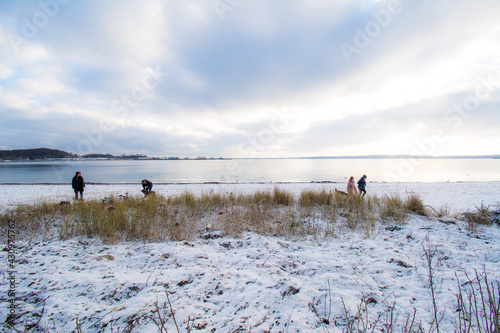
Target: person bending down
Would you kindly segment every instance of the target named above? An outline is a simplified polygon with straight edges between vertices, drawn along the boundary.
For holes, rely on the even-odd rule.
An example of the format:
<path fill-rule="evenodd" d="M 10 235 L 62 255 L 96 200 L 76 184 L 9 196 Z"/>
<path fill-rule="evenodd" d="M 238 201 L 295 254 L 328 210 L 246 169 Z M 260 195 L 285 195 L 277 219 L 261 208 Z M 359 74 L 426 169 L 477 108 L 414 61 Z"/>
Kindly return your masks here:
<path fill-rule="evenodd" d="M 141 190 L 145 193 L 150 193 L 153 187 L 153 183 L 150 181 L 146 179 L 144 179 L 142 180 L 142 184 L 143 190 Z"/>

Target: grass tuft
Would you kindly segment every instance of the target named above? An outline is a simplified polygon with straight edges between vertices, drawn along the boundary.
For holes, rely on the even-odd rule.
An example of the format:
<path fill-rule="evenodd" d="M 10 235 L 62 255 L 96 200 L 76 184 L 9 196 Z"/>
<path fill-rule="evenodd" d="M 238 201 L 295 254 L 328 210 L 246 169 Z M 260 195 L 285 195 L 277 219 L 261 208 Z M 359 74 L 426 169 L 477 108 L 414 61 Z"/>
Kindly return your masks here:
<path fill-rule="evenodd" d="M 428 216 L 428 214 L 423 203 L 422 199 L 416 194 L 412 192 L 412 193 L 409 194 L 405 204 L 406 206 L 406 210 L 413 213 L 424 216 Z"/>
<path fill-rule="evenodd" d="M 275 187 L 272 196 L 272 202 L 278 205 L 290 206 L 293 205 L 294 201 L 294 195 L 291 193 L 287 191 L 280 189 L 277 187 Z"/>
<path fill-rule="evenodd" d="M 333 194 L 328 192 L 324 189 L 320 190 L 322 191 L 306 190 L 302 191 L 299 198 L 299 205 L 305 207 L 310 207 L 320 205 L 331 205 L 333 198 Z"/>
<path fill-rule="evenodd" d="M 407 207 L 404 201 L 400 196 L 396 195 L 389 195 L 391 196 L 386 195 L 383 200 L 379 201 L 380 216 L 383 222 L 396 222 L 401 223 L 405 221 L 407 217 Z"/>
<path fill-rule="evenodd" d="M 498 212 L 491 211 L 489 206 L 485 206 L 482 202 L 480 207 L 476 206 L 476 210 L 472 212 L 468 211 L 462 214 L 462 219 L 467 222 L 468 229 L 472 231 L 476 230 L 480 226 L 489 226 L 493 222 L 498 220 Z"/>

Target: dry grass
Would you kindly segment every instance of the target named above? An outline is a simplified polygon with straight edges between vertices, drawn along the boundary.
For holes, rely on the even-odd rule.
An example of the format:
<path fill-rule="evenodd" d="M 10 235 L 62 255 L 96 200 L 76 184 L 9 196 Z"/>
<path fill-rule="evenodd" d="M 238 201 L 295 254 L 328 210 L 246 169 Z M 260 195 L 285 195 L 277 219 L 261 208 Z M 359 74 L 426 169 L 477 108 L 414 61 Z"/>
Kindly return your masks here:
<path fill-rule="evenodd" d="M 299 200 L 299 205 L 303 207 L 311 207 L 321 205 L 327 206 L 332 205 L 334 196 L 331 192 L 328 192 L 324 189 L 320 191 L 308 190 L 302 191 Z"/>
<path fill-rule="evenodd" d="M 401 223 L 405 221 L 407 217 L 407 207 L 405 202 L 400 196 L 394 195 L 388 196 L 386 195 L 384 199 L 380 204 L 380 215 L 383 222 L 392 222 Z"/>
<path fill-rule="evenodd" d="M 204 193 L 199 196 L 187 191 L 181 194 L 167 197 L 152 194 L 145 197 L 139 196 L 116 196 L 95 200 L 54 203 L 42 202 L 32 205 L 22 205 L 0 216 L 2 224 L 6 224 L 9 219 L 15 219 L 17 228 L 21 231 L 22 237 L 30 239 L 41 235 L 46 239 L 58 238 L 67 239 L 76 236 L 98 237 L 107 243 L 114 243 L 130 240 L 149 242 L 191 240 L 201 236 L 211 237 L 210 233 L 216 232 L 222 236 L 238 237 L 249 231 L 265 235 L 296 239 L 307 237 L 323 239 L 333 236 L 344 228 L 363 231 L 368 237 L 375 231 L 378 222 L 387 223 L 405 223 L 409 213 L 426 214 L 419 196 L 412 194 L 405 199 L 398 196 L 386 196 L 382 198 L 371 196 L 361 198 L 357 196 L 346 197 L 343 193 L 324 190 L 315 191 L 305 190 L 296 198 L 292 193 L 276 187 L 271 191 L 259 191 L 249 194 L 236 194 Z"/>
<path fill-rule="evenodd" d="M 476 270 L 474 278 L 467 276 L 467 281 L 461 284 L 457 278 L 459 292 L 457 296 L 458 314 L 456 321 L 457 332 L 463 333 L 476 332 L 495 333 L 500 332 L 500 282 L 489 282 L 486 270 L 480 274 Z"/>
<path fill-rule="evenodd" d="M 420 215 L 424 216 L 428 216 L 429 215 L 422 201 L 418 195 L 412 192 L 413 193 L 409 193 L 405 203 L 407 212 L 411 212 Z"/>
<path fill-rule="evenodd" d="M 289 206 L 294 204 L 295 199 L 293 194 L 284 190 L 280 189 L 277 187 L 275 187 L 272 194 L 272 201 L 273 203 L 278 205 Z"/>
<path fill-rule="evenodd" d="M 485 206 L 482 202 L 480 207 L 476 207 L 476 211 L 468 211 L 463 214 L 459 217 L 467 222 L 467 226 L 470 231 L 475 231 L 478 227 L 483 226 L 489 226 L 494 223 L 499 224 L 500 226 L 500 204 L 496 209 L 492 209 L 488 206 Z"/>

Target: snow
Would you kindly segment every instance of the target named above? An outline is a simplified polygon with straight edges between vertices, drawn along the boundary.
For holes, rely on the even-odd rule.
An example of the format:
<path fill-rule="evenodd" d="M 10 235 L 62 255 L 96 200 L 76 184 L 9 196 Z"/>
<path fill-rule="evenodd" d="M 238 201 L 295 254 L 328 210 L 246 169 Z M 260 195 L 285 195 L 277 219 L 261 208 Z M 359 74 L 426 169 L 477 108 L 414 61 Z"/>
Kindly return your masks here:
<path fill-rule="evenodd" d="M 189 325 L 196 332 L 232 332 L 236 331 L 271 332 L 342 332 L 346 324 L 345 305 L 352 319 L 362 299 L 369 300 L 367 307 L 370 322 L 386 320 L 387 311 L 394 305 L 396 320 L 401 323 L 416 309 L 416 321 L 428 329 L 433 316 L 425 249 L 435 250 L 433 265 L 441 332 L 453 332 L 455 327 L 458 286 L 477 273 L 487 272 L 490 282 L 500 281 L 500 229 L 498 225 L 483 227 L 474 232 L 468 231 L 462 221 L 451 218 L 441 221 L 437 219 L 412 215 L 407 223 L 400 225 L 378 225 L 372 235 L 341 227 L 330 240 L 303 239 L 292 240 L 247 233 L 240 238 L 199 238 L 194 241 L 151 243 L 129 242 L 110 245 L 95 239 L 80 237 L 67 240 L 16 240 L 16 260 L 13 274 L 9 265 L 1 265 L 2 281 L 0 288 L 0 322 L 6 332 L 5 320 L 9 311 L 9 278 L 15 275 L 16 311 L 25 322 L 38 323 L 39 327 L 58 332 L 76 331 L 78 321 L 83 332 L 123 332 L 131 322 L 135 332 L 152 332 L 159 331 L 152 318 L 160 318 L 153 312 L 158 304 L 161 316 L 167 315 L 166 326 L 169 332 L 177 331 L 170 313 L 172 308 L 181 331 L 186 331 Z M 435 209 L 446 206 L 455 212 L 464 212 L 482 204 L 495 205 L 500 201 L 500 182 L 486 183 L 368 183 L 368 194 L 387 195 L 414 192 Z M 297 195 L 304 189 L 344 189 L 344 184 L 316 184 L 306 183 L 266 184 L 183 184 L 155 185 L 153 190 L 162 195 L 180 194 L 188 190 L 195 194 L 215 192 L 252 192 L 258 190 L 272 190 L 276 185 Z M 30 185 L 1 185 L 0 190 L 0 206 L 6 209 L 25 202 L 70 200 L 73 194 L 68 186 Z M 110 194 L 134 193 L 140 191 L 140 185 L 87 185 L 85 193 L 86 199 L 101 198 Z M 0 251 L 1 262 L 8 263 L 8 252 Z M 2 249 L 7 246 L 7 240 L 3 239 Z"/>

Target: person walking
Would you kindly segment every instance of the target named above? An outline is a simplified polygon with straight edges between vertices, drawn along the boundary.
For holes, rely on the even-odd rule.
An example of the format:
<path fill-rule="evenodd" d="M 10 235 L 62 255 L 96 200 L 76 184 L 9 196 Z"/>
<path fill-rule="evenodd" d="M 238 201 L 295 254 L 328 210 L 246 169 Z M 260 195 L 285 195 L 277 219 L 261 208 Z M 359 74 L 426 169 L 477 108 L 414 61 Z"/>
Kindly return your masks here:
<path fill-rule="evenodd" d="M 78 200 L 78 193 L 80 193 L 80 197 L 82 201 L 83 199 L 83 193 L 85 185 L 84 179 L 79 171 L 78 170 L 72 180 L 72 187 L 75 193 L 75 199 Z"/>
<path fill-rule="evenodd" d="M 363 197 L 366 195 L 366 181 L 367 177 L 368 176 L 364 175 L 357 181 L 360 196 Z"/>
<path fill-rule="evenodd" d="M 359 194 L 358 193 L 358 192 L 355 185 L 355 181 L 353 176 L 351 176 L 348 181 L 347 184 L 347 196 L 350 197 L 351 197 L 353 193 Z"/>

